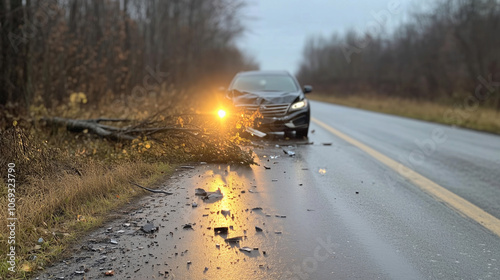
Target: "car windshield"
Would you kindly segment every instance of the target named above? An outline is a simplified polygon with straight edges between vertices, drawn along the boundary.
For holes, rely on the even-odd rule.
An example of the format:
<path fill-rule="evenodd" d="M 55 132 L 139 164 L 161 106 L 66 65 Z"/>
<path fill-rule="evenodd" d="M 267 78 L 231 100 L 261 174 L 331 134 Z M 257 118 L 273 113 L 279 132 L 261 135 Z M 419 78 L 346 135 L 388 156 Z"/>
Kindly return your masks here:
<path fill-rule="evenodd" d="M 232 88 L 240 91 L 246 91 L 250 92 L 261 91 L 265 91 L 290 92 L 297 91 L 297 87 L 295 83 L 291 77 L 282 75 L 271 75 L 263 76 L 254 75 L 250 76 L 243 76 L 237 77 L 233 84 Z"/>

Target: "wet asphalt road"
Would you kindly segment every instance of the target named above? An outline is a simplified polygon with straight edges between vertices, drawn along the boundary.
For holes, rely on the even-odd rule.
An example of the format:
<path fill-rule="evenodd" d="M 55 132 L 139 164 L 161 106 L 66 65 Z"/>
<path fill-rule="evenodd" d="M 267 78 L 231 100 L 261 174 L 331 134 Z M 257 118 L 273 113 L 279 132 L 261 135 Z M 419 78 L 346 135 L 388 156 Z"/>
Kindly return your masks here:
<path fill-rule="evenodd" d="M 313 122 L 309 140 L 286 140 L 280 135 L 263 140 L 253 139 L 263 147 L 255 149 L 260 166 L 199 165 L 194 169 L 179 171 L 163 187 L 173 192 L 172 196 L 150 194 L 118 215 L 116 220 L 92 234 L 76 246 L 73 256 L 47 270 L 39 279 L 93 279 L 106 278 L 102 272 L 112 269 L 118 279 L 500 279 L 500 237 L 440 202 L 360 149 L 337 137 Z M 392 158 L 403 162 L 416 171 L 500 219 L 500 184 L 498 177 L 500 162 L 500 137 L 316 102 L 312 102 L 313 117 Z M 196 188 L 214 191 L 220 188 L 224 198 L 204 200 L 194 194 Z M 160 227 L 157 232 L 146 234 L 139 229 L 149 221 Z M 229 229 L 228 234 L 216 234 L 212 228 L 226 225 Z M 225 238 L 242 236 L 238 243 L 225 242 Z M 440 139 L 431 136 L 435 129 L 442 130 Z M 287 156 L 282 149 L 295 151 L 294 157 Z M 192 223 L 192 229 L 182 229 L 188 223 Z M 250 252 L 240 251 L 244 247 L 252 248 Z M 255 226 L 264 229 L 258 233 Z"/>

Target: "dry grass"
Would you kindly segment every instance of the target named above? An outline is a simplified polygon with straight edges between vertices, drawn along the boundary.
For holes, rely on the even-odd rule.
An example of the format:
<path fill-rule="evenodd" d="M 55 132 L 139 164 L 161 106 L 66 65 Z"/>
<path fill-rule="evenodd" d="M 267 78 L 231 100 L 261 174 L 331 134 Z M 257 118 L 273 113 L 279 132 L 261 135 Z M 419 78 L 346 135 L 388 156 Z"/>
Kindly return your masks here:
<path fill-rule="evenodd" d="M 332 103 L 352 107 L 406 117 L 461 127 L 498 134 L 500 134 L 500 113 L 492 109 L 483 107 L 471 108 L 464 107 L 464 104 L 451 105 L 446 105 L 428 102 L 411 100 L 392 97 L 386 97 L 367 95 L 355 95 L 344 97 L 320 94 L 309 95 L 310 99 Z"/>
<path fill-rule="evenodd" d="M 144 192 L 131 185 L 128 181 L 135 181 L 145 185 L 150 185 L 169 174 L 172 169 L 167 163 L 149 163 L 141 160 L 129 161 L 124 160 L 119 164 L 111 165 L 102 161 L 85 158 L 75 158 L 72 164 L 65 162 L 64 151 L 40 146 L 30 143 L 33 139 L 24 135 L 21 129 L 16 129 L 11 138 L 4 132 L 1 138 L 5 141 L 17 141 L 21 139 L 23 144 L 9 143 L 9 150 L 5 150 L 6 146 L 4 141 L 0 148 L 16 165 L 15 171 L 16 177 L 16 274 L 9 273 L 5 257 L 7 246 L 1 246 L 2 262 L 0 269 L 0 277 L 7 278 L 24 279 L 59 257 L 66 247 L 80 235 L 102 224 L 108 212 L 118 208 Z M 1 186 L 0 205 L 6 207 L 8 203 L 6 182 L 2 181 Z M 0 232 L 2 243 L 6 245 L 9 232 L 8 227 L 1 227 Z M 0 212 L 0 219 L 6 221 L 8 217 L 7 208 Z M 45 161 L 35 155 L 48 156 L 50 151 L 51 160 Z M 2 166 L 7 167 L 6 158 L 1 158 Z M 37 244 L 38 238 L 43 238 L 43 244 Z M 42 174 L 31 171 L 44 170 Z M 6 178 L 4 170 L 2 170 L 2 178 Z M 36 245 L 42 245 L 38 250 Z"/>

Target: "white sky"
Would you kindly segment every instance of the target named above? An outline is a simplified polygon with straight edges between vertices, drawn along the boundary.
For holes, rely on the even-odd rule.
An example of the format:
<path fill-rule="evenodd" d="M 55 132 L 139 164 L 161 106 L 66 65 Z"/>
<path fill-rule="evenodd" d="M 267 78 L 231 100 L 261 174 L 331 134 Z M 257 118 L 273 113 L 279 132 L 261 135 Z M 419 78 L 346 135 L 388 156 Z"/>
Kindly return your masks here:
<path fill-rule="evenodd" d="M 244 24 L 248 27 L 248 31 L 238 44 L 246 52 L 256 58 L 262 70 L 287 70 L 293 73 L 297 72 L 302 56 L 302 49 L 307 38 L 313 35 L 321 34 L 329 38 L 333 32 L 343 33 L 349 29 L 366 32 L 368 26 L 377 24 L 374 14 L 382 15 L 382 25 L 389 31 L 393 29 L 406 19 L 409 13 L 423 7 L 422 0 L 291 0 L 247 0 L 248 4 L 243 11 Z M 397 4 L 398 9 L 390 8 L 393 3 Z"/>

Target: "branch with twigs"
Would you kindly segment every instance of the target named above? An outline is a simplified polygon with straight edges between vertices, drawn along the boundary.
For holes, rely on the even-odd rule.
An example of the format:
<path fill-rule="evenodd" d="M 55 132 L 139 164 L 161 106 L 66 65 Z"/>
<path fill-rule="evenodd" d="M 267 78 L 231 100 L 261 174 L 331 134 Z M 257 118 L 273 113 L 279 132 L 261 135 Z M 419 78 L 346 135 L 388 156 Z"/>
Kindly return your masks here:
<path fill-rule="evenodd" d="M 155 123 L 154 122 L 148 121 L 144 121 L 134 126 L 120 127 L 101 124 L 101 122 L 132 122 L 128 119 L 111 119 L 103 118 L 83 120 L 84 119 L 71 119 L 56 117 L 44 118 L 42 120 L 47 126 L 66 127 L 67 131 L 76 132 L 82 132 L 85 130 L 98 136 L 101 137 L 116 141 L 122 141 L 124 140 L 129 141 L 140 138 L 142 136 L 148 136 L 169 131 L 190 132 L 193 136 L 196 132 L 200 133 L 203 130 L 194 128 L 185 128 L 172 126 L 166 127 L 144 127 Z"/>

